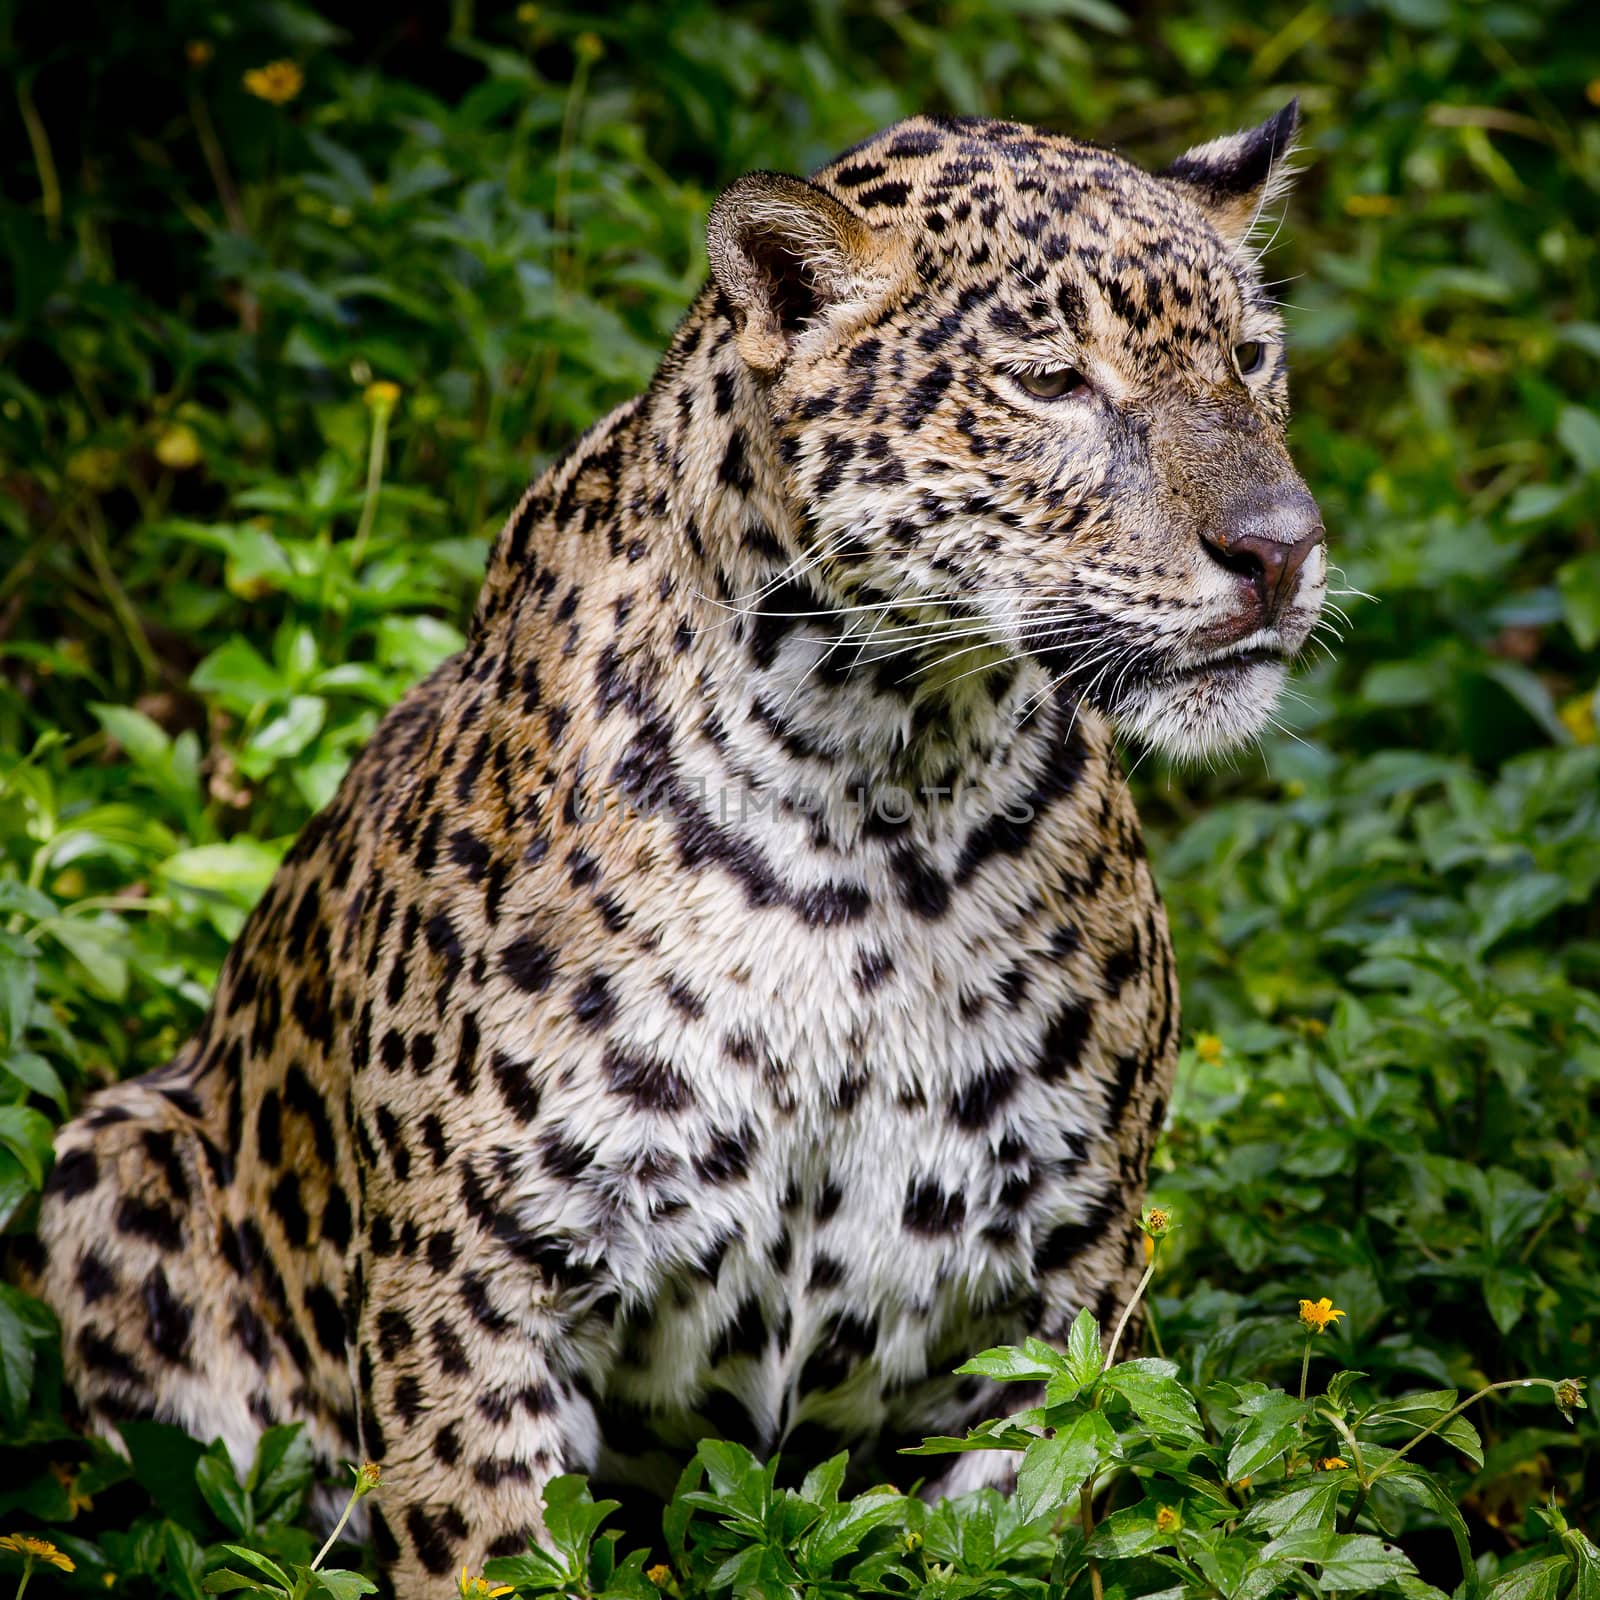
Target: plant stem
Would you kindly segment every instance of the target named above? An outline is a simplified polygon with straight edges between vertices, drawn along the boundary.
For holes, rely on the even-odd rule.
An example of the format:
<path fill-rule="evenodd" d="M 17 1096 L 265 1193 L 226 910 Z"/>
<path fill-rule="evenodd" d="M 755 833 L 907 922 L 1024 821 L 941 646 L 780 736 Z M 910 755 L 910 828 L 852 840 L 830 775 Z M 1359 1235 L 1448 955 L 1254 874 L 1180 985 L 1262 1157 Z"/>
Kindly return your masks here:
<path fill-rule="evenodd" d="M 1132 1296 L 1124 1307 L 1111 1339 L 1103 1365 L 1103 1371 L 1113 1364 L 1120 1341 L 1131 1314 L 1144 1294 L 1153 1277 L 1156 1263 L 1156 1255 L 1153 1251 L 1149 1262 Z"/>
<path fill-rule="evenodd" d="M 352 1492 L 336 1524 L 327 1539 L 310 1564 L 311 1571 L 317 1570 L 339 1537 L 350 1517 L 357 1501 L 360 1497 L 359 1488 Z"/>
<path fill-rule="evenodd" d="M 359 523 L 350 551 L 350 566 L 353 577 L 359 567 L 375 520 L 378 498 L 384 472 L 387 432 L 391 408 L 385 405 L 378 405 L 373 408 L 373 426 L 369 450 L 364 496 Z"/>
<path fill-rule="evenodd" d="M 1424 1429 L 1374 1471 L 1373 1482 L 1402 1459 L 1423 1440 L 1482 1398 L 1496 1391 L 1544 1385 L 1554 1391 L 1559 1387 L 1558 1381 L 1541 1378 L 1525 1378 L 1513 1380 L 1503 1380 L 1486 1386 L 1459 1403 L 1451 1410 Z"/>
<path fill-rule="evenodd" d="M 1308 1334 L 1305 1341 L 1298 1397 L 1301 1402 L 1305 1402 L 1308 1380 L 1309 1363 L 1312 1345 L 1312 1336 Z"/>
<path fill-rule="evenodd" d="M 1080 1521 L 1086 1546 L 1094 1529 L 1092 1505 L 1094 1476 L 1092 1472 L 1080 1487 Z M 1097 1558 L 1090 1556 L 1087 1561 L 1092 1596 L 1092 1600 L 1103 1600 L 1103 1586 Z"/>
<path fill-rule="evenodd" d="M 1152 1300 L 1146 1311 L 1146 1323 L 1156 1355 L 1165 1359 L 1165 1353 L 1159 1330 Z"/>
<path fill-rule="evenodd" d="M 245 215 L 206 101 L 196 88 L 190 88 L 189 103 L 191 120 L 220 201 L 228 228 L 235 236 L 248 237 L 249 230 Z M 259 331 L 259 306 L 254 295 L 241 284 L 239 304 L 240 323 L 245 332 L 253 334 Z"/>
<path fill-rule="evenodd" d="M 16 96 L 19 112 L 27 134 L 38 174 L 41 191 L 41 208 L 45 219 L 48 237 L 53 240 L 59 237 L 62 212 L 62 195 L 49 138 L 33 97 L 31 77 L 19 75 L 16 84 Z"/>
<path fill-rule="evenodd" d="M 564 106 L 555 164 L 555 181 L 551 217 L 554 245 L 553 274 L 558 288 L 564 286 L 572 263 L 572 253 L 568 236 L 572 154 L 578 131 L 579 118 L 587 87 L 592 59 L 586 51 L 579 50 L 576 55 L 573 74 Z"/>

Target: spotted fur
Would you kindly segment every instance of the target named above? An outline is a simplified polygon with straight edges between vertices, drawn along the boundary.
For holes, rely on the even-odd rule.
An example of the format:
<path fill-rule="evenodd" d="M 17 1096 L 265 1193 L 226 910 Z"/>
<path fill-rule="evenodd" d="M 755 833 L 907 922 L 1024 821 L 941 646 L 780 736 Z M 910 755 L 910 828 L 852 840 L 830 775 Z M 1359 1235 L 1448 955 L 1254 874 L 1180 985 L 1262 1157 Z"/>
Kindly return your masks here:
<path fill-rule="evenodd" d="M 466 647 L 396 707 L 290 854 L 230 954 L 202 1028 L 165 1069 L 100 1092 L 60 1137 L 31 1273 L 62 1318 L 68 1375 L 87 1426 L 165 1417 L 247 1458 L 265 1425 L 304 1421 L 323 1460 L 380 1457 L 386 1476 L 372 1531 L 389 1578 L 408 1597 L 539 1532 L 541 1485 L 565 1469 L 662 1482 L 662 1462 L 708 1431 L 795 1455 L 961 1429 L 997 1399 L 949 1369 L 983 1343 L 1061 1335 L 1083 1305 L 1114 1317 L 1141 1263 L 1134 1224 L 1177 1050 L 1177 993 L 1164 918 L 1111 740 L 1112 720 L 1193 753 L 1253 735 L 1322 603 L 1321 531 L 1285 452 L 1282 341 L 1246 240 L 1293 135 L 1294 109 L 1150 176 L 1109 151 L 1004 122 L 905 121 L 802 181 L 755 174 L 720 199 L 707 228 L 712 274 L 646 392 L 603 420 L 528 490 L 497 542 Z M 944 1487 L 977 1483 L 996 1457 L 965 1456 Z M 1253 376 L 1231 354 L 1254 340 L 1266 353 Z"/>

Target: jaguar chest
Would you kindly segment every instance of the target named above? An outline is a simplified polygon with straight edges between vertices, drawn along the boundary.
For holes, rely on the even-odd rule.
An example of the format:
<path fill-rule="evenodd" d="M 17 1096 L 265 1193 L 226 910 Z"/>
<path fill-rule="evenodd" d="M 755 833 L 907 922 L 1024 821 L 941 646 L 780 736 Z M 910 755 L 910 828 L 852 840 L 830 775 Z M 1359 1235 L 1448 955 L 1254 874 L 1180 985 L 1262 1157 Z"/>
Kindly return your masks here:
<path fill-rule="evenodd" d="M 959 850 L 925 852 L 925 870 L 947 886 L 934 915 L 894 841 L 863 851 L 849 873 L 865 904 L 849 916 L 808 918 L 803 887 L 779 904 L 755 904 L 740 882 L 714 870 L 684 879 L 629 921 L 637 955 L 606 987 L 605 1027 L 535 1031 L 524 1048 L 543 1062 L 538 1120 L 505 1172 L 505 1206 L 564 1261 L 595 1272 L 586 1296 L 610 1317 L 593 1359 L 612 1396 L 652 1412 L 682 1412 L 731 1393 L 769 1442 L 820 1410 L 876 1427 L 885 1398 L 959 1359 L 987 1318 L 1004 1317 L 1028 1297 L 1037 1255 L 1065 1230 L 1086 1228 L 1118 1170 L 1121 1120 L 1134 1082 L 1164 1050 L 1166 936 L 1143 859 L 1088 840 L 1098 797 L 1042 814 L 1026 837 L 960 881 Z M 801 884 L 822 869 L 791 850 L 790 871 Z M 508 1051 L 518 1045 L 510 1013 L 493 1030 Z"/>

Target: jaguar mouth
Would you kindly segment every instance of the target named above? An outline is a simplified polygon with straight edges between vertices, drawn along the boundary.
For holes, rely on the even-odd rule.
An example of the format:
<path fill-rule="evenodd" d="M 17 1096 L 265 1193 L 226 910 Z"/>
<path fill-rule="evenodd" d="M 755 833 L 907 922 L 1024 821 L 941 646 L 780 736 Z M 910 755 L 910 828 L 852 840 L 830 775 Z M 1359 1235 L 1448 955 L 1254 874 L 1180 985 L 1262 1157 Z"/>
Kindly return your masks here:
<path fill-rule="evenodd" d="M 1169 681 L 1180 682 L 1201 677 L 1228 676 L 1241 676 L 1254 666 L 1270 664 L 1287 665 L 1288 656 L 1281 647 L 1269 645 L 1255 645 L 1247 648 L 1221 651 L 1173 671 L 1169 676 Z"/>

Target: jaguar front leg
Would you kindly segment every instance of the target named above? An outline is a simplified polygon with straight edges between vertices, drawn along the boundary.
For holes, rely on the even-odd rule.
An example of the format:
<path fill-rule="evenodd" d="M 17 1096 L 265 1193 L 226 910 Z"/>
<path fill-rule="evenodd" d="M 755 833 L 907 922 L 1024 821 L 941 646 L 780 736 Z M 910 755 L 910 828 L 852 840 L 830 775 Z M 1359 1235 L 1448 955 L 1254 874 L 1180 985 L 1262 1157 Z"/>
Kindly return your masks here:
<path fill-rule="evenodd" d="M 471 1223 L 452 1227 L 442 1211 L 438 1227 L 424 1228 L 379 1213 L 370 1218 L 359 1324 L 357 1377 L 363 1447 L 370 1458 L 381 1461 L 383 1486 L 373 1520 L 374 1540 L 388 1586 L 402 1600 L 440 1595 L 440 1580 L 465 1568 L 477 1573 L 490 1557 L 517 1553 L 542 1534 L 543 1490 L 550 1479 L 563 1473 L 593 1471 L 600 1444 L 589 1373 L 603 1357 L 611 1319 L 588 1292 L 564 1283 L 548 1259 L 541 1268 L 528 1241 L 496 1237 Z"/>

